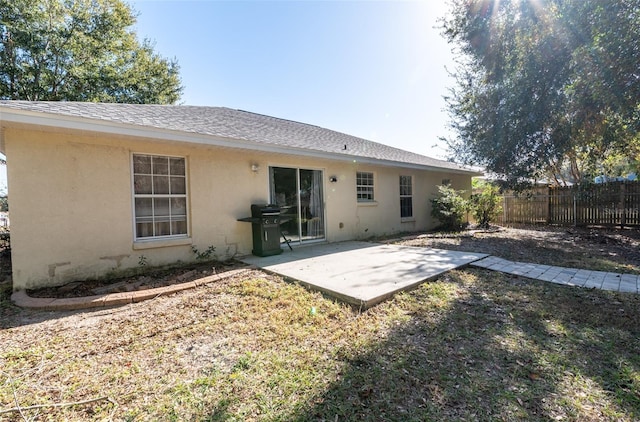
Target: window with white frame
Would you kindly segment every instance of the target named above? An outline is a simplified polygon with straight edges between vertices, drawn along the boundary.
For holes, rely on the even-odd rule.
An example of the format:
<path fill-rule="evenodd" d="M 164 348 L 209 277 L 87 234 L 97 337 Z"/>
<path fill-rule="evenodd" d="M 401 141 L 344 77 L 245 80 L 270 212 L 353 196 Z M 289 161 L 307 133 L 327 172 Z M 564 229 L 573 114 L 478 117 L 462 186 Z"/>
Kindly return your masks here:
<path fill-rule="evenodd" d="M 357 172 L 356 177 L 357 199 L 358 202 L 370 202 L 374 201 L 374 174 L 370 172 Z"/>
<path fill-rule="evenodd" d="M 412 192 L 412 176 L 403 176 L 401 175 L 399 179 L 400 197 L 400 210 L 401 218 L 409 218 L 413 217 L 413 205 L 412 201 L 413 197 Z"/>
<path fill-rule="evenodd" d="M 176 157 L 152 155 L 133 154 L 133 185 L 135 228 L 135 239 L 142 239 L 183 236 L 187 236 L 187 217 L 186 160 L 182 157 Z"/>

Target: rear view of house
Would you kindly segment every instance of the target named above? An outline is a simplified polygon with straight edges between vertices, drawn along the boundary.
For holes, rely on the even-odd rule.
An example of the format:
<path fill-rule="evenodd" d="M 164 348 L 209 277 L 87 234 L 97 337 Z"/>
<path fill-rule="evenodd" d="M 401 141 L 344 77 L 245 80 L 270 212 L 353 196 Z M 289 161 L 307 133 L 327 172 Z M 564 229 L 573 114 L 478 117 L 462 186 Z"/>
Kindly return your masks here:
<path fill-rule="evenodd" d="M 475 173 L 450 162 L 441 161 L 319 127 L 228 108 L 208 107 L 47 102 L 0 101 L 0 147 L 8 161 L 8 184 L 11 195 L 11 229 L 14 290 L 59 285 L 69 282 L 115 274 L 143 264 L 156 265 L 196 259 L 192 249 L 203 251 L 212 246 L 220 259 L 252 253 L 251 225 L 237 220 L 250 215 L 252 204 L 277 204 L 285 221 L 281 228 L 294 247 L 312 242 L 335 242 L 400 232 L 431 229 L 436 223 L 430 216 L 429 200 L 437 191 L 436 186 L 448 181 L 457 189 L 470 189 L 471 178 Z"/>

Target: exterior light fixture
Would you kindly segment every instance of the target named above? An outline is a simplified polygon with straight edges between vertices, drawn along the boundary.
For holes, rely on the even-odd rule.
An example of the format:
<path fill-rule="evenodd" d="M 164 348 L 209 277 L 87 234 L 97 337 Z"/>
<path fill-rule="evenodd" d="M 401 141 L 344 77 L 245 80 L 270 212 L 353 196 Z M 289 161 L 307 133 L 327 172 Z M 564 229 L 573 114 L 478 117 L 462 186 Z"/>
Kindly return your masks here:
<path fill-rule="evenodd" d="M 336 183 L 338 179 L 337 178 L 336 176 L 331 176 L 330 175 L 329 180 L 332 183 Z"/>

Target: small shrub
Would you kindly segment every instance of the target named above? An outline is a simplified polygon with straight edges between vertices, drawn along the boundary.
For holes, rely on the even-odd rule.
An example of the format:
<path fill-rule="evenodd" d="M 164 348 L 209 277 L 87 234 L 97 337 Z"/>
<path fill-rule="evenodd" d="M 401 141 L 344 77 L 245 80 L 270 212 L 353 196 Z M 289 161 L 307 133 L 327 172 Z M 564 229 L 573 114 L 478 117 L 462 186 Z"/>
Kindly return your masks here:
<path fill-rule="evenodd" d="M 463 221 L 468 208 L 468 201 L 462 195 L 465 191 L 457 191 L 449 186 L 438 186 L 438 196 L 431 199 L 432 208 L 431 212 L 431 216 L 439 220 L 444 230 L 460 230 L 464 226 Z"/>
<path fill-rule="evenodd" d="M 138 262 L 138 266 L 143 268 L 147 266 L 148 265 L 147 258 L 145 255 L 141 255 L 139 258 Z"/>
<path fill-rule="evenodd" d="M 490 224 L 499 214 L 502 210 L 500 203 L 499 189 L 497 186 L 490 184 L 484 184 L 480 186 L 481 192 L 471 195 L 470 206 L 472 213 L 477 224 L 483 228 L 488 228 Z"/>
<path fill-rule="evenodd" d="M 197 247 L 192 245 L 191 250 L 192 248 L 192 252 L 196 255 L 196 260 L 201 261 L 207 261 L 211 260 L 215 258 L 214 251 L 215 253 L 215 246 L 211 245 L 204 251 L 200 251 Z"/>
<path fill-rule="evenodd" d="M 5 255 L 9 256 L 11 252 L 10 233 L 10 231 L 8 227 L 3 227 L 5 228 L 0 227 L 0 255 Z"/>

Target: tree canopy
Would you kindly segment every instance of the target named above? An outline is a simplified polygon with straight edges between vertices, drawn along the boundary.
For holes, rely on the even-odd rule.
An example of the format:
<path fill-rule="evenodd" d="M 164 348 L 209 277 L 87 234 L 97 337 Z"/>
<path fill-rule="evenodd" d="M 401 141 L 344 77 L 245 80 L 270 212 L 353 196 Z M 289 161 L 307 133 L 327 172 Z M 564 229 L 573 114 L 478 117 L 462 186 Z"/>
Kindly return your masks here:
<path fill-rule="evenodd" d="M 451 14 L 442 21 L 443 34 L 455 48 L 458 64 L 453 72 L 456 82 L 446 99 L 455 136 L 447 141 L 456 157 L 469 164 L 483 165 L 513 186 L 533 179 L 554 178 L 559 182 L 569 179 L 579 182 L 596 175 L 613 171 L 612 167 L 633 167 L 637 172 L 640 156 L 640 0 L 622 0 L 607 2 L 594 0 L 451 0 Z"/>
<path fill-rule="evenodd" d="M 49 100 L 171 104 L 179 100 L 182 90 L 177 61 L 165 59 L 154 52 L 152 44 L 146 39 L 140 42 L 132 28 L 137 18 L 132 10 L 121 0 L 0 0 L 0 99 Z"/>

